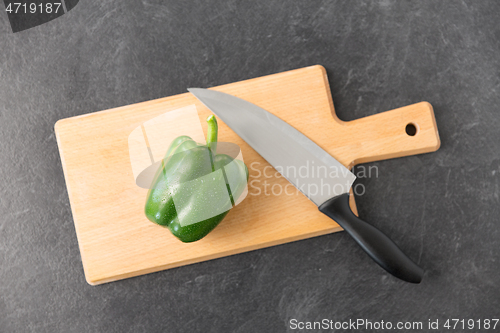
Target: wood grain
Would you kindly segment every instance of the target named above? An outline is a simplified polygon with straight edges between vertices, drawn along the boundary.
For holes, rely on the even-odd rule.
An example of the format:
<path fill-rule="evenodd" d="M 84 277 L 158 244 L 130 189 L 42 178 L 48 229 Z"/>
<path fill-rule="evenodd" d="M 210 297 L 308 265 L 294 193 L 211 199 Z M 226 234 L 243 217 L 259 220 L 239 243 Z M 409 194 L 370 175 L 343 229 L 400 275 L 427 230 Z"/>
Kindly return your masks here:
<path fill-rule="evenodd" d="M 250 170 L 249 195 L 241 204 L 235 207 L 215 230 L 202 240 L 188 244 L 181 243 L 167 230 L 148 221 L 143 212 L 147 190 L 139 187 L 135 183 L 129 158 L 128 137 L 131 132 L 146 121 L 166 112 L 195 104 L 206 135 L 205 119 L 211 113 L 189 93 L 178 95 L 61 120 L 56 123 L 55 129 L 85 274 L 88 283 L 94 285 L 243 252 L 334 232 L 342 230 L 337 224 L 319 212 L 314 204 L 288 186 L 288 194 L 272 195 L 269 188 L 274 185 L 277 194 L 278 184 L 285 188 L 287 180 L 275 176 L 275 171 L 251 148 L 220 120 L 219 140 L 238 144 L 242 150 L 244 159 Z M 335 114 L 325 69 L 321 66 L 314 66 L 220 86 L 213 88 L 242 98 L 261 106 L 289 123 L 318 144 L 346 166 L 378 160 L 434 151 L 439 148 L 440 142 L 432 107 L 429 103 L 423 102 L 348 122 L 341 121 Z M 419 130 L 415 136 L 406 135 L 405 128 L 408 123 L 414 123 Z M 266 195 L 264 181 L 270 194 Z"/>

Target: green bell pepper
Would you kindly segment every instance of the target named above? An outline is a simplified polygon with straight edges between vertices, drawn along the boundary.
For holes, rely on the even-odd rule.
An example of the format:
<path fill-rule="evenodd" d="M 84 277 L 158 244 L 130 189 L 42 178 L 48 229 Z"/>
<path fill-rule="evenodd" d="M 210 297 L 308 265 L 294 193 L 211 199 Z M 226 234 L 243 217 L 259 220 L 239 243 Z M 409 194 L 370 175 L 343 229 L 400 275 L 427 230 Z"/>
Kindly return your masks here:
<path fill-rule="evenodd" d="M 172 142 L 155 176 L 147 196 L 145 208 L 145 214 L 150 221 L 168 228 L 181 242 L 192 242 L 203 238 L 221 222 L 244 191 L 248 180 L 248 169 L 244 163 L 225 154 L 216 154 L 218 130 L 216 118 L 212 115 L 207 118 L 208 128 L 206 145 L 196 143 L 193 139 L 187 136 L 180 136 Z"/>

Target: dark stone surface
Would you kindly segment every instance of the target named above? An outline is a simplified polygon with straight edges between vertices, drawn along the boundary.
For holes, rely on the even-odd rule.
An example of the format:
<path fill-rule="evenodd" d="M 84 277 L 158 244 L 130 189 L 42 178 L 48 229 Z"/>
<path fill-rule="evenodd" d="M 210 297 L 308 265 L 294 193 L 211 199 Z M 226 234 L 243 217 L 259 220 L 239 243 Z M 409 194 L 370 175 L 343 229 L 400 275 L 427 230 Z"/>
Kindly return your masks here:
<path fill-rule="evenodd" d="M 287 332 L 291 318 L 306 321 L 329 319 L 339 321 L 362 318 L 374 321 L 422 321 L 425 328 L 429 319 L 479 319 L 500 317 L 500 207 L 499 203 L 500 125 L 500 3 L 496 1 L 216 1 L 105 0 L 80 2 L 71 12 L 49 23 L 13 35 L 5 13 L 0 15 L 0 288 L 0 332 Z M 387 233 L 427 270 L 421 285 L 410 285 L 392 278 L 371 261 L 345 233 L 324 236 L 94 287 L 88 285 L 85 281 L 53 127 L 58 119 L 180 93 L 190 86 L 212 86 L 315 64 L 326 66 L 338 115 L 346 121 L 425 100 L 434 106 L 442 142 L 441 149 L 435 153 L 374 163 L 378 168 L 378 177 L 359 179 L 366 187 L 366 194 L 358 198 L 360 214 Z"/>

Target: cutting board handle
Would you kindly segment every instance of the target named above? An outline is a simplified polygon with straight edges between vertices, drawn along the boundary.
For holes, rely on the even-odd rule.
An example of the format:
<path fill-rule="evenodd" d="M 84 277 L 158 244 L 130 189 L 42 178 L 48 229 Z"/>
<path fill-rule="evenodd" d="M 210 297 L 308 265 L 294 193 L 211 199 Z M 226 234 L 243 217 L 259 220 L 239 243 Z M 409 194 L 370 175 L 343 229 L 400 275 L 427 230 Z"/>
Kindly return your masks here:
<path fill-rule="evenodd" d="M 422 102 L 359 119 L 347 122 L 342 122 L 348 132 L 357 134 L 351 137 L 350 145 L 354 154 L 350 161 L 350 166 L 361 163 L 424 153 L 436 151 L 440 146 L 440 140 L 433 109 L 430 103 L 426 102 Z"/>

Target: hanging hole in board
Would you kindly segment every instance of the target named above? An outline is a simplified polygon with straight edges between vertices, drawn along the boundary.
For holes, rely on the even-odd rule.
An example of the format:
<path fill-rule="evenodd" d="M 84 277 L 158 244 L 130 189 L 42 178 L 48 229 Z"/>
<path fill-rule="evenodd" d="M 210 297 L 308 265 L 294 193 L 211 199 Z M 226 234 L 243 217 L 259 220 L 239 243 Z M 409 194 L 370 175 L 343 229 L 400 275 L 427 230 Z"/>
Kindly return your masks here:
<path fill-rule="evenodd" d="M 418 128 L 416 124 L 412 123 L 408 123 L 406 126 L 405 130 L 407 134 L 407 135 L 411 136 L 415 136 L 418 132 Z"/>

